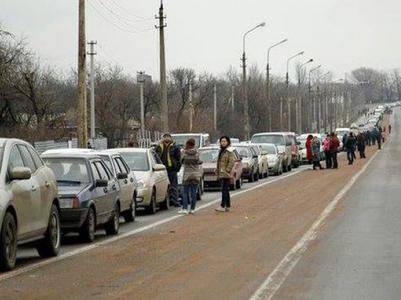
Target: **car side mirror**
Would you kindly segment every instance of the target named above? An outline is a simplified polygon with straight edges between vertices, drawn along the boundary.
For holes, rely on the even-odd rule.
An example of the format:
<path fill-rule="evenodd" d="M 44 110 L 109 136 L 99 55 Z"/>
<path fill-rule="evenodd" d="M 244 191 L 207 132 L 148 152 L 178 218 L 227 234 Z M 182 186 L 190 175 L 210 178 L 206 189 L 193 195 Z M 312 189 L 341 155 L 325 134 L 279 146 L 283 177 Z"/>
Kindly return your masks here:
<path fill-rule="evenodd" d="M 119 173 L 118 175 L 117 173 L 117 178 L 118 180 L 127 179 L 128 178 L 128 174 L 126 173 Z"/>
<path fill-rule="evenodd" d="M 12 169 L 10 174 L 11 180 L 27 180 L 31 178 L 32 174 L 31 170 L 29 168 L 25 167 L 16 167 Z"/>
<path fill-rule="evenodd" d="M 157 164 L 153 167 L 153 171 L 157 172 L 158 171 L 162 171 L 166 170 L 166 167 L 162 164 Z"/>
<path fill-rule="evenodd" d="M 108 181 L 106 180 L 101 179 L 97 179 L 95 183 L 95 187 L 107 187 L 108 185 Z"/>

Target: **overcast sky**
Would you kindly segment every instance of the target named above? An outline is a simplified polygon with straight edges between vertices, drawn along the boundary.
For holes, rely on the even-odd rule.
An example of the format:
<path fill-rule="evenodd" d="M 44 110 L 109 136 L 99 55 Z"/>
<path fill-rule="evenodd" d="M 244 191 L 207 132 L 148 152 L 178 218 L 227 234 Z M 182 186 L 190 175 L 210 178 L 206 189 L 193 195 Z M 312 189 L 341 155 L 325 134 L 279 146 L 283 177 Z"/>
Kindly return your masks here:
<path fill-rule="evenodd" d="M 334 72 L 336 78 L 343 78 L 345 72 L 363 66 L 386 70 L 401 67 L 401 1 L 397 0 L 214 0 L 165 0 L 165 12 L 167 16 L 166 43 L 167 67 L 171 69 L 179 66 L 193 68 L 198 72 L 207 71 L 217 75 L 224 74 L 231 65 L 239 70 L 243 33 L 260 22 L 266 22 L 267 26 L 252 33 L 247 40 L 248 63 L 265 68 L 267 48 L 283 38 L 288 38 L 288 42 L 272 50 L 271 61 L 272 74 L 285 75 L 287 57 L 304 49 L 305 55 L 299 60 L 304 61 L 312 57 L 327 70 Z M 122 65 L 127 72 L 134 74 L 139 70 L 144 70 L 158 79 L 158 37 L 154 17 L 161 1 L 153 0 L 87 0 L 87 40 L 97 40 L 98 60 Z M 63 70 L 68 70 L 77 66 L 78 16 L 78 0 L 1 0 L 0 23 L 8 30 L 20 37 L 25 37 L 30 46 L 39 56 L 43 62 Z"/>

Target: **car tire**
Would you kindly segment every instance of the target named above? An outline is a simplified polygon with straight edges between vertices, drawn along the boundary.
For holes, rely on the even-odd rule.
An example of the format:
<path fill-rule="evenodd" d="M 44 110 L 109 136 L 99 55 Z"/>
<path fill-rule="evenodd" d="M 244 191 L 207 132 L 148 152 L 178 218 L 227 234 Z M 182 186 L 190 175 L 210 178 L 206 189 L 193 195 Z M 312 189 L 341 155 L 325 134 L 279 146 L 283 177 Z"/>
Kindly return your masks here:
<path fill-rule="evenodd" d="M 248 182 L 252 183 L 253 181 L 254 183 L 254 176 L 253 172 L 249 175 L 248 180 Z"/>
<path fill-rule="evenodd" d="M 202 189 L 201 184 L 199 184 L 197 190 L 197 201 L 201 201 L 202 199 Z"/>
<path fill-rule="evenodd" d="M 231 191 L 235 191 L 236 189 L 236 183 L 232 183 L 234 184 L 230 184 L 230 189 Z"/>
<path fill-rule="evenodd" d="M 118 203 L 117 202 L 115 206 L 110 220 L 105 224 L 105 230 L 107 235 L 114 235 L 118 234 L 120 225 L 119 218 L 120 220 L 120 207 Z"/>
<path fill-rule="evenodd" d="M 168 190 L 167 190 L 165 198 L 165 200 L 160 204 L 160 208 L 163 210 L 169 210 L 170 206 L 170 203 L 168 194 Z"/>
<path fill-rule="evenodd" d="M 93 242 L 95 238 L 96 226 L 96 219 L 95 212 L 93 207 L 90 207 L 88 210 L 87 216 L 84 223 L 81 228 L 79 232 L 79 234 L 82 240 L 86 242 Z"/>
<path fill-rule="evenodd" d="M 134 195 L 133 200 L 131 204 L 129 209 L 122 214 L 123 217 L 126 223 L 130 223 L 135 221 L 136 215 L 136 195 Z"/>
<path fill-rule="evenodd" d="M 146 207 L 146 212 L 149 214 L 155 214 L 157 210 L 156 203 L 156 191 L 157 190 L 153 189 L 151 197 L 151 201 L 149 205 L 149 206 Z"/>
<path fill-rule="evenodd" d="M 16 261 L 17 243 L 17 228 L 16 221 L 14 217 L 11 212 L 7 212 L 4 217 L 1 229 L 0 238 L 0 271 L 7 271 L 12 270 L 15 266 Z"/>
<path fill-rule="evenodd" d="M 290 163 L 287 168 L 287 171 L 291 171 L 292 170 L 292 166 Z"/>
<path fill-rule="evenodd" d="M 45 238 L 39 242 L 37 246 L 37 250 L 40 256 L 43 258 L 53 257 L 58 255 L 60 249 L 61 239 L 60 219 L 59 215 L 59 211 L 56 205 L 53 204 L 52 206 L 48 223 L 48 227 L 45 234 Z"/>
<path fill-rule="evenodd" d="M 259 181 L 259 171 L 258 169 L 254 175 L 254 181 Z"/>
<path fill-rule="evenodd" d="M 236 182 L 236 187 L 237 189 L 241 189 L 242 183 L 241 177 L 240 180 L 239 178 Z"/>

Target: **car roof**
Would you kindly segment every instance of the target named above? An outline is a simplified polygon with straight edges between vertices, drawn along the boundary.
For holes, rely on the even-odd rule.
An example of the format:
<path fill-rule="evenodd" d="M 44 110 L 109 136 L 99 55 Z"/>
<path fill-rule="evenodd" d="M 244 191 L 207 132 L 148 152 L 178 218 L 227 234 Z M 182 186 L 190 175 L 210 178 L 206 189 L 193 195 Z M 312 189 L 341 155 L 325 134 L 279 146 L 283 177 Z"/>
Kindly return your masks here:
<path fill-rule="evenodd" d="M 7 142 L 16 143 L 20 143 L 29 144 L 29 145 L 31 144 L 25 141 L 20 139 L 10 138 L 0 138 L 0 147 L 5 147 Z"/>
<path fill-rule="evenodd" d="M 151 149 L 147 148 L 134 148 L 130 147 L 132 148 L 118 148 L 107 150 L 102 151 L 104 152 L 108 152 L 125 153 L 131 153 L 129 152 L 138 153 L 145 153 Z"/>
<path fill-rule="evenodd" d="M 101 157 L 95 153 L 44 153 L 40 156 L 43 158 L 71 158 L 88 159 L 92 159 L 97 158 L 101 159 Z"/>
<path fill-rule="evenodd" d="M 198 149 L 200 150 L 218 150 L 221 148 L 218 146 L 206 146 L 208 147 L 202 147 Z"/>
<path fill-rule="evenodd" d="M 284 135 L 293 134 L 289 132 L 263 132 L 261 133 L 257 133 L 252 136 L 267 135 Z"/>

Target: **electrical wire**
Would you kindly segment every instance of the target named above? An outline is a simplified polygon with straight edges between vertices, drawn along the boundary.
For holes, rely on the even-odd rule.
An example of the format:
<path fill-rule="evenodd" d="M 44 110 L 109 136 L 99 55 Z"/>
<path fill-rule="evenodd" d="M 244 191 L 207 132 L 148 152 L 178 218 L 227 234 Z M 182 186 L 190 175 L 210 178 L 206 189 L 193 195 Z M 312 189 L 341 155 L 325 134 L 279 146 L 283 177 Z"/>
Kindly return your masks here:
<path fill-rule="evenodd" d="M 127 12 L 127 9 L 122 6 L 119 4 L 114 0 L 110 0 L 110 3 L 114 4 L 120 11 L 124 13 L 128 16 L 135 18 L 142 22 L 147 21 L 154 20 L 154 18 L 153 17 L 145 18 L 141 16 L 131 13 Z"/>

